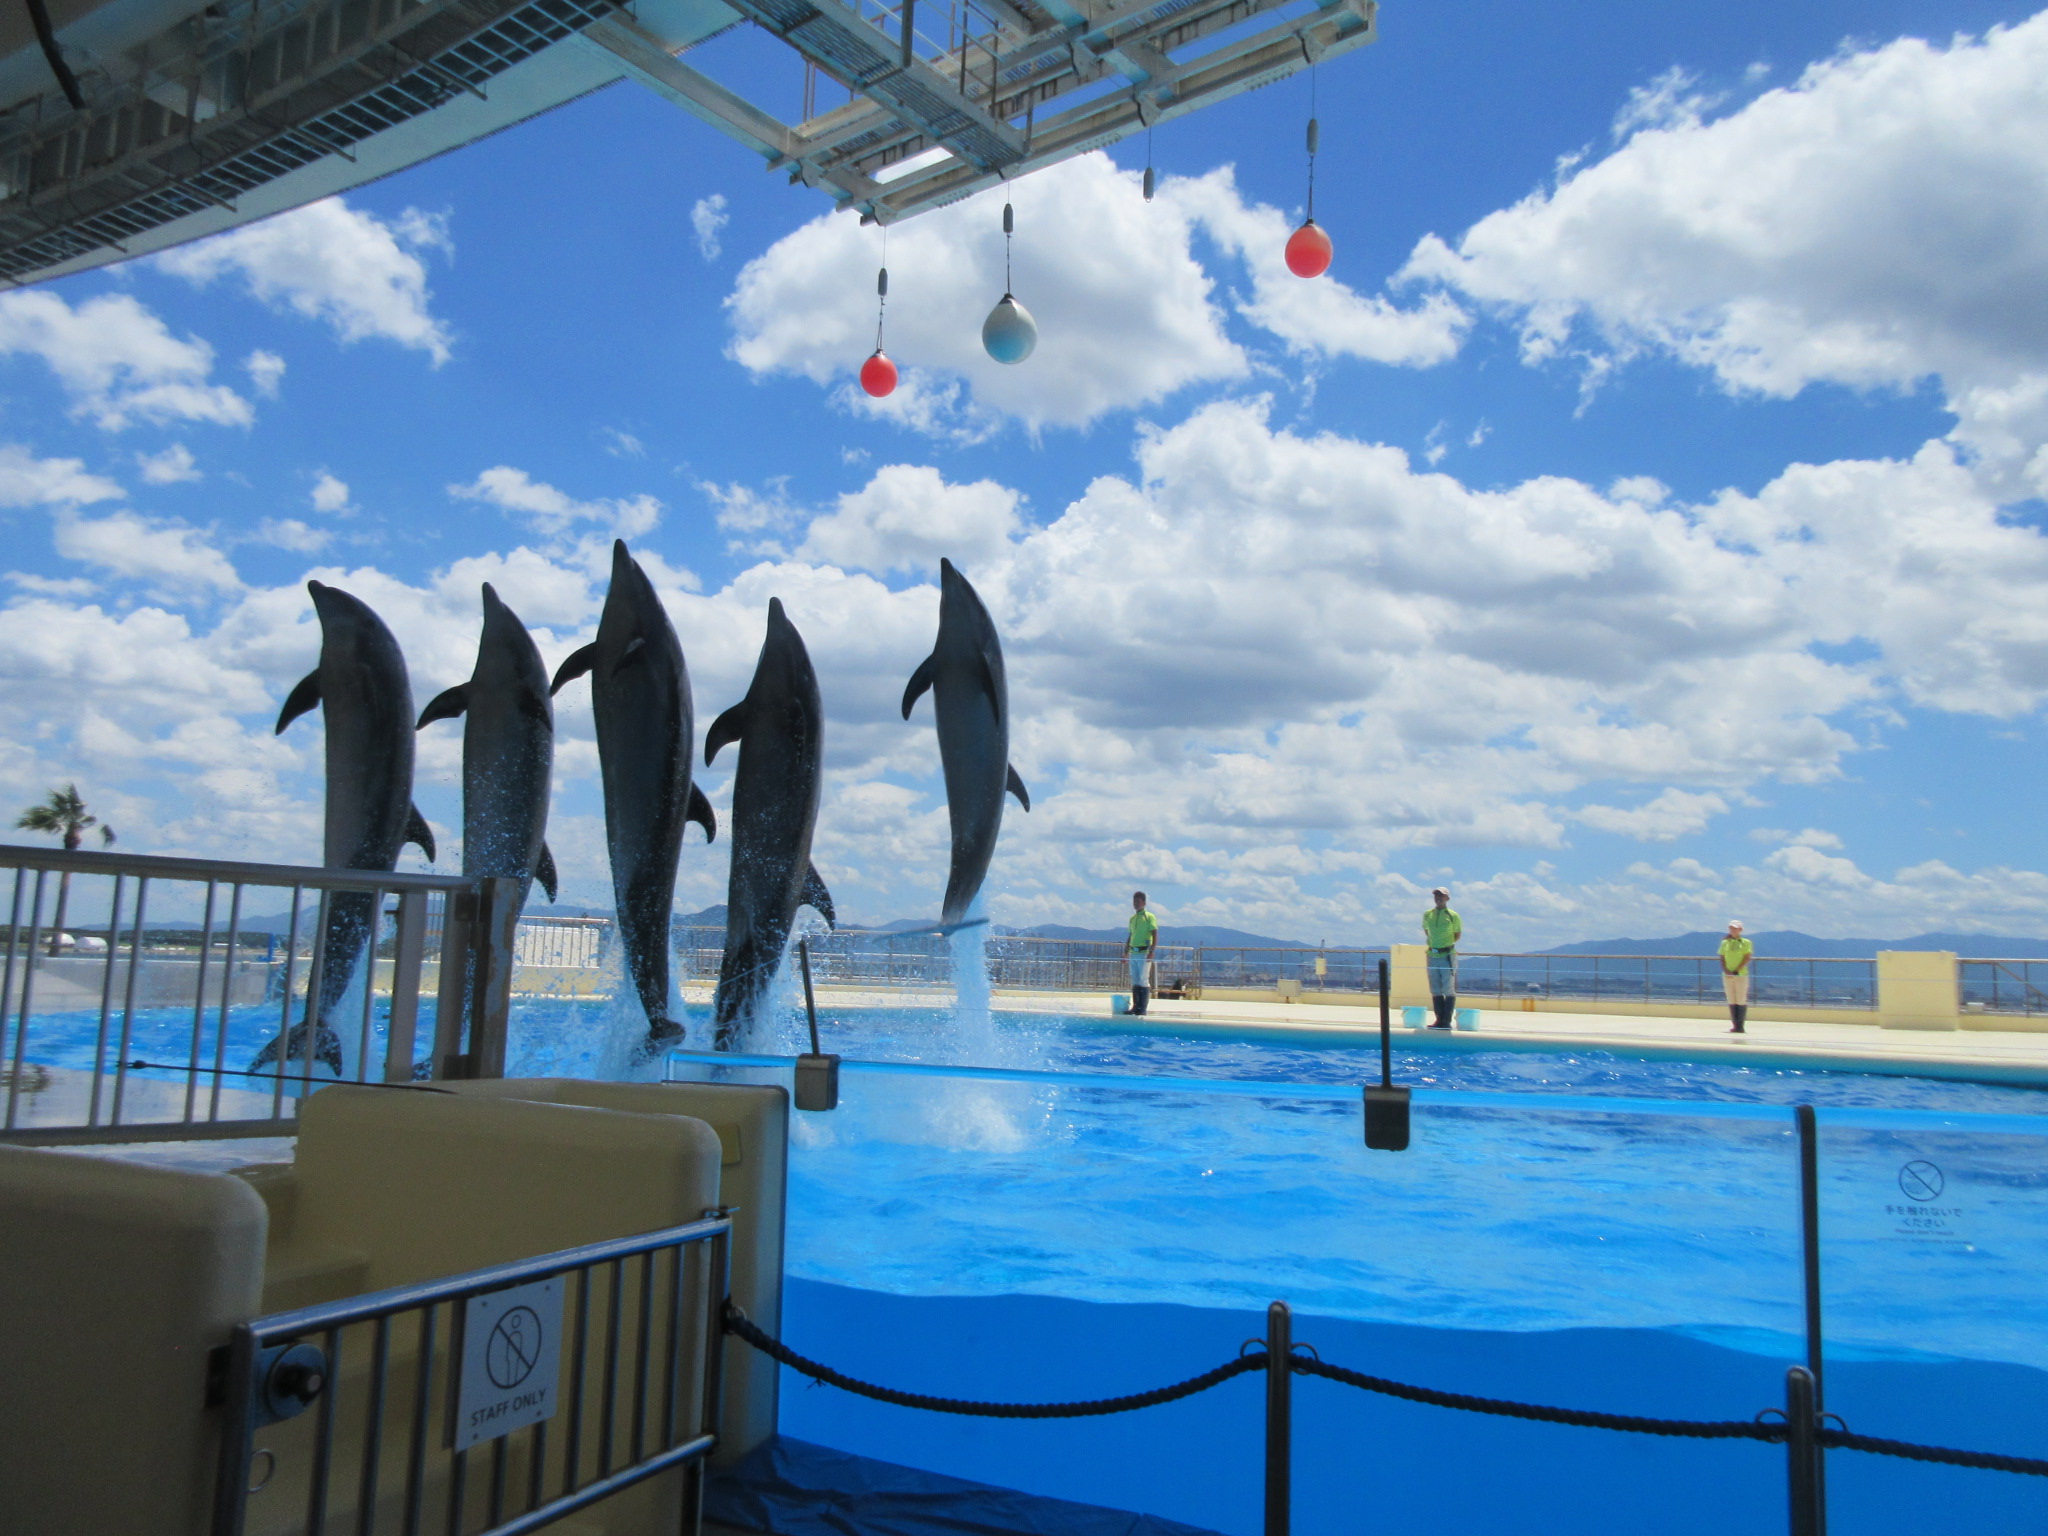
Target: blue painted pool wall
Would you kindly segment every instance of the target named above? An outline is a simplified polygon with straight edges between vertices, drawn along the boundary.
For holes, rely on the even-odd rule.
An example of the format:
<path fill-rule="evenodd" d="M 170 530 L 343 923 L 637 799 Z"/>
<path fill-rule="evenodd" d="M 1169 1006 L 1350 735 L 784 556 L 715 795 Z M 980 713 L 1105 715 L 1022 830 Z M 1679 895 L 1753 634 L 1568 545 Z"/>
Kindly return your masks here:
<path fill-rule="evenodd" d="M 1490 1418 L 1392 1401 L 1316 1379 L 1296 1382 L 1295 1527 L 1302 1536 L 1379 1532 L 1575 1536 L 1598 1530 L 1705 1536 L 1776 1532 L 1787 1528 L 1783 1450 L 1757 1443 L 1680 1441 Z M 1256 1536 L 1261 1524 L 1263 1377 L 1247 1375 L 1195 1399 L 1113 1418 L 1044 1422 L 965 1419 L 890 1408 L 784 1373 L 782 1431 L 863 1455 L 1032 1492 L 1161 1515 L 1232 1536 Z M 906 1297 L 793 1279 L 785 1301 L 785 1334 L 794 1346 L 860 1377 L 936 1394 L 987 1399 L 1046 1400 L 1122 1394 L 1195 1373 L 1224 1359 L 1264 1327 L 1260 1315 L 1165 1305 L 1106 1305 L 1036 1297 Z M 1541 1333 L 1464 1332 L 1301 1317 L 1295 1332 L 1333 1362 L 1423 1385 L 1560 1405 L 1671 1417 L 1746 1419 L 1782 1400 L 1784 1360 L 1666 1332 L 1586 1329 Z M 1972 1361 L 1856 1360 L 1829 1364 L 1829 1404 L 1867 1433 L 2036 1456 L 2048 1451 L 2048 1372 Z M 2048 1480 L 1920 1465 L 1838 1451 L 1829 1456 L 1830 1536 L 1965 1531 L 1975 1536 L 2038 1536 L 2048 1529 Z"/>

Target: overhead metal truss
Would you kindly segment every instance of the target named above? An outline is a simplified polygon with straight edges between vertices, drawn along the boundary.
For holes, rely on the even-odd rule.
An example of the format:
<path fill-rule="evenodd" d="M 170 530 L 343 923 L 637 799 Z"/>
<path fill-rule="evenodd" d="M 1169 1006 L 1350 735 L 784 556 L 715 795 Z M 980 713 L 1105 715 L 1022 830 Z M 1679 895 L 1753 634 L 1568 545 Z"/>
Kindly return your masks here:
<path fill-rule="evenodd" d="M 808 65 L 854 94 L 849 104 L 790 127 L 669 54 L 622 14 L 592 25 L 585 37 L 615 54 L 642 82 L 759 152 L 796 182 L 829 190 L 869 218 L 888 224 L 1279 79 L 1375 40 L 1376 0 L 926 0 L 725 0 L 726 4 L 790 44 Z M 1068 95 L 1080 98 L 1065 110 L 1045 116 L 1046 105 Z"/>
<path fill-rule="evenodd" d="M 15 280 L 128 241 L 209 206 L 231 208 L 247 192 L 314 161 L 350 152 L 361 141 L 467 93 L 481 96 L 494 76 L 611 12 L 611 0 L 241 0 L 203 11 L 128 57 L 134 72 L 116 79 L 102 69 L 84 77 L 86 109 L 73 110 L 51 93 L 18 104 L 0 122 L 0 277 Z"/>
<path fill-rule="evenodd" d="M 324 193 L 269 185 L 405 123 L 429 119 L 397 164 L 451 147 L 484 130 L 443 109 L 466 95 L 486 98 L 494 77 L 557 46 L 583 50 L 580 83 L 538 103 L 543 108 L 623 72 L 753 149 L 794 182 L 826 190 L 870 219 L 892 223 L 1283 77 L 1374 40 L 1376 0 L 687 0 L 689 26 L 663 34 L 631 13 L 649 0 L 218 0 L 133 47 L 80 60 L 81 109 L 51 89 L 0 108 L 0 280 L 17 282 L 167 244 Z M 745 19 L 771 32 L 801 56 L 809 85 L 828 77 L 849 91 L 849 103 L 789 125 L 677 57 L 677 50 Z M 564 82 L 575 73 L 536 62 Z"/>

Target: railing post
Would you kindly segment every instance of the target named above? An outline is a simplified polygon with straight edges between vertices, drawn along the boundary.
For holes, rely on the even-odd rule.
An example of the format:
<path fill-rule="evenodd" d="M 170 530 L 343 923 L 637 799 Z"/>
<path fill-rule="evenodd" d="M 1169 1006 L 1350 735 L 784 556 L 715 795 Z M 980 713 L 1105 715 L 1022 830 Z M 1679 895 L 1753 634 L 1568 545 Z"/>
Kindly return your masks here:
<path fill-rule="evenodd" d="M 1787 1432 L 1789 1515 L 1789 1536 L 1825 1536 L 1824 1501 L 1820 1477 L 1820 1452 L 1815 1437 L 1818 1410 L 1815 1378 L 1802 1366 L 1793 1366 L 1787 1372 L 1785 1409 Z"/>
<path fill-rule="evenodd" d="M 384 1080 L 388 1082 L 410 1082 L 413 1070 L 420 988 L 425 952 L 428 893 L 420 891 L 406 891 L 399 894 L 387 1036 Z"/>
<path fill-rule="evenodd" d="M 1273 1301 L 1268 1309 L 1264 1536 L 1288 1536 L 1291 1518 L 1291 1394 L 1292 1360 L 1291 1313 L 1286 1301 Z"/>

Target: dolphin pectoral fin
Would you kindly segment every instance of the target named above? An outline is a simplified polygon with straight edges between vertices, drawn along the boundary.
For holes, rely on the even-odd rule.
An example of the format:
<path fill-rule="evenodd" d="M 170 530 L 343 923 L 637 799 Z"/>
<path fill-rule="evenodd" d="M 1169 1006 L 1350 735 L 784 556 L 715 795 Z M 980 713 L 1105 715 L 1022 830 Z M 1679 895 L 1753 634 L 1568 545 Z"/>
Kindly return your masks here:
<path fill-rule="evenodd" d="M 1007 792 L 1014 796 L 1026 812 L 1030 811 L 1031 803 L 1028 791 L 1012 764 L 1006 768 L 1007 777 L 1006 784 Z"/>
<path fill-rule="evenodd" d="M 597 645 L 595 641 L 577 650 L 564 660 L 554 676 L 550 690 L 551 695 L 558 692 L 566 683 L 591 671 L 596 659 Z"/>
<path fill-rule="evenodd" d="M 705 762 L 708 767 L 718 752 L 727 744 L 742 739 L 749 715 L 748 701 L 744 699 L 719 715 L 708 730 L 705 739 Z"/>
<path fill-rule="evenodd" d="M 408 815 L 403 842 L 416 845 L 424 852 L 429 862 L 436 860 L 436 845 L 431 829 L 423 816 L 416 806 L 409 806 Z"/>
<path fill-rule="evenodd" d="M 996 682 L 994 668 L 987 652 L 983 650 L 977 654 L 979 679 L 993 710 L 1001 717 L 1003 706 L 1002 698 Z"/>
<path fill-rule="evenodd" d="M 320 675 L 317 668 L 299 682 L 290 693 L 282 708 L 275 727 L 275 734 L 281 734 L 291 721 L 317 707 L 321 701 Z"/>
<path fill-rule="evenodd" d="M 540 884 L 551 903 L 556 900 L 558 888 L 558 874 L 554 858 L 548 846 L 543 842 L 533 878 Z"/>
<path fill-rule="evenodd" d="M 907 720 L 917 699 L 934 685 L 936 674 L 936 654 L 926 658 L 913 673 L 907 684 L 902 703 L 902 717 Z"/>
<path fill-rule="evenodd" d="M 702 826 L 707 834 L 707 842 L 716 841 L 717 829 L 715 812 L 699 786 L 693 783 L 691 787 L 686 822 L 693 821 Z"/>
<path fill-rule="evenodd" d="M 814 865 L 808 865 L 799 904 L 810 906 L 826 919 L 828 925 L 836 928 L 836 916 L 830 894 Z"/>
<path fill-rule="evenodd" d="M 435 721 L 459 717 L 466 712 L 469 703 L 467 683 L 454 686 L 435 697 L 422 712 L 415 728 L 420 729 Z"/>

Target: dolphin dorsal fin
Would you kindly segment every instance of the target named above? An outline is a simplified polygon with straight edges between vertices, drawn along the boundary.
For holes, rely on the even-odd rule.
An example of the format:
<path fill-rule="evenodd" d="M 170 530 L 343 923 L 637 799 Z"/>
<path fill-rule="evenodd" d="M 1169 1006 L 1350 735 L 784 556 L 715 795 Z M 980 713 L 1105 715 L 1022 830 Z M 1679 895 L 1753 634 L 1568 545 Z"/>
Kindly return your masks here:
<path fill-rule="evenodd" d="M 812 908 L 825 918 L 829 926 L 836 928 L 836 916 L 830 894 L 814 864 L 807 864 L 806 874 L 799 902 Z"/>
<path fill-rule="evenodd" d="M 749 719 L 750 696 L 730 707 L 715 719 L 706 734 L 704 762 L 708 767 L 719 751 L 728 744 L 742 739 Z"/>
<path fill-rule="evenodd" d="M 935 684 L 937 669 L 937 658 L 935 653 L 926 658 L 915 670 L 908 682 L 902 700 L 902 715 L 905 720 L 909 718 L 913 707 L 919 697 Z"/>
<path fill-rule="evenodd" d="M 459 717 L 466 712 L 469 704 L 468 683 L 453 686 L 435 697 L 425 708 L 419 718 L 416 729 L 422 729 L 431 722 Z"/>
<path fill-rule="evenodd" d="M 550 695 L 557 693 L 566 683 L 591 671 L 596 659 L 597 645 L 594 641 L 577 650 L 564 660 L 554 676 L 550 690 Z"/>
<path fill-rule="evenodd" d="M 685 822 L 693 821 L 702 826 L 707 834 L 707 842 L 716 841 L 717 827 L 715 812 L 699 786 L 692 782 Z"/>
<path fill-rule="evenodd" d="M 434 837 L 429 825 L 416 805 L 409 805 L 404 842 L 416 845 L 424 852 L 429 862 L 433 862 L 437 857 Z"/>
<path fill-rule="evenodd" d="M 1013 765 L 1008 765 L 1006 769 L 1006 791 L 1014 796 L 1026 812 L 1030 811 L 1031 803 L 1028 791 Z"/>
<path fill-rule="evenodd" d="M 317 668 L 296 684 L 283 705 L 275 727 L 275 734 L 281 734 L 291 721 L 317 707 L 321 701 L 320 675 Z"/>
<path fill-rule="evenodd" d="M 551 903 L 556 900 L 558 888 L 558 874 L 554 858 L 547 844 L 543 841 L 533 877 L 540 884 Z"/>

